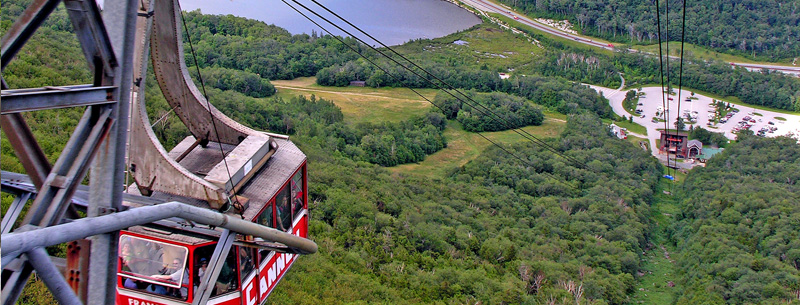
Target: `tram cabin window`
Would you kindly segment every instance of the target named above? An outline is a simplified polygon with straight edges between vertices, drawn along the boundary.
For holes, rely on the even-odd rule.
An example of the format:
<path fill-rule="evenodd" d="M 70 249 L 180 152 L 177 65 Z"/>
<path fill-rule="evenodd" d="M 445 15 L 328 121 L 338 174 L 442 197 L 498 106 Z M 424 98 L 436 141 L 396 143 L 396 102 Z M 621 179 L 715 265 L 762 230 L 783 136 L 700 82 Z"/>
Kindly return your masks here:
<path fill-rule="evenodd" d="M 255 262 L 254 264 L 255 256 L 255 249 L 248 247 L 238 247 L 239 256 L 240 274 L 243 281 L 255 270 Z"/>
<path fill-rule="evenodd" d="M 235 292 L 239 286 L 239 281 L 236 270 L 236 259 L 237 253 L 234 247 L 228 254 L 216 282 L 214 284 L 214 289 L 212 292 L 211 297 L 224 294 L 231 292 Z"/>
<path fill-rule="evenodd" d="M 273 212 L 274 205 L 273 202 L 269 202 L 260 215 L 257 217 L 256 222 L 261 225 L 274 228 L 275 226 L 273 222 L 274 221 Z M 266 257 L 271 251 L 264 249 L 260 249 L 259 252 L 261 258 L 259 263 L 263 263 L 263 262 Z"/>
<path fill-rule="evenodd" d="M 274 228 L 275 226 L 273 222 L 273 202 L 269 202 L 260 215 L 257 217 L 256 222 L 257 223 L 261 225 Z"/>
<path fill-rule="evenodd" d="M 123 234 L 120 238 L 120 249 L 119 254 L 120 266 L 118 275 L 122 276 L 123 287 L 150 293 L 183 299 L 187 299 L 190 279 L 187 264 L 188 249 L 184 247 Z"/>
<path fill-rule="evenodd" d="M 275 201 L 278 219 L 277 220 L 278 229 L 283 231 L 287 231 L 291 230 L 292 220 L 291 208 L 290 199 L 290 187 L 287 185 L 277 193 Z"/>
<path fill-rule="evenodd" d="M 303 168 L 301 168 L 293 177 L 290 182 L 292 203 L 292 214 L 295 218 L 304 208 L 304 198 L 303 175 Z"/>

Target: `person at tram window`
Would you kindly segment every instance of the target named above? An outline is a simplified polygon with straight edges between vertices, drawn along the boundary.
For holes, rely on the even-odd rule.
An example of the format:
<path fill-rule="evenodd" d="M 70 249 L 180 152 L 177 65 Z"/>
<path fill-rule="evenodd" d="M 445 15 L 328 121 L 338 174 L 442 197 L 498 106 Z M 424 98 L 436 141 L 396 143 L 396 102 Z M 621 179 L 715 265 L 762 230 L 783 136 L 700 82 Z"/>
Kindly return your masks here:
<path fill-rule="evenodd" d="M 291 229 L 291 219 L 292 221 L 291 207 L 288 188 L 286 188 L 280 192 L 276 198 L 277 222 L 277 228 L 282 231 L 287 231 Z"/>
<path fill-rule="evenodd" d="M 131 257 L 128 261 L 127 264 L 131 271 L 135 273 L 144 273 L 146 274 L 151 272 L 146 272 L 150 265 L 149 259 L 147 255 L 147 247 L 144 242 L 136 238 L 132 238 L 131 241 L 130 251 Z"/>
<path fill-rule="evenodd" d="M 131 263 L 132 257 L 132 252 L 130 242 L 126 241 L 122 245 L 119 256 L 121 261 L 121 266 L 122 266 L 121 270 L 124 271 L 130 272 L 131 270 L 129 264 Z"/>
<path fill-rule="evenodd" d="M 162 261 L 163 253 L 164 252 L 162 248 L 158 243 L 152 242 L 148 242 L 147 244 L 146 251 L 148 259 L 152 262 L 154 262 L 158 261 L 158 262 Z"/>
<path fill-rule="evenodd" d="M 202 279 L 205 274 L 207 270 L 208 264 L 208 260 L 205 258 L 201 258 L 199 264 L 200 266 L 198 267 L 197 276 L 198 282 Z"/>
<path fill-rule="evenodd" d="M 188 270 L 184 268 L 181 271 L 182 262 L 179 258 L 175 258 L 172 263 L 172 265 L 167 267 L 166 272 L 170 274 L 162 274 L 152 275 L 153 278 L 163 280 L 167 280 L 175 283 L 180 285 L 183 281 L 187 281 L 189 275 Z M 148 287 L 148 291 L 158 294 L 165 295 L 169 292 L 164 286 L 160 285 L 153 284 Z M 188 295 L 188 288 L 181 286 L 178 292 L 174 293 L 175 296 L 181 297 L 185 299 Z"/>

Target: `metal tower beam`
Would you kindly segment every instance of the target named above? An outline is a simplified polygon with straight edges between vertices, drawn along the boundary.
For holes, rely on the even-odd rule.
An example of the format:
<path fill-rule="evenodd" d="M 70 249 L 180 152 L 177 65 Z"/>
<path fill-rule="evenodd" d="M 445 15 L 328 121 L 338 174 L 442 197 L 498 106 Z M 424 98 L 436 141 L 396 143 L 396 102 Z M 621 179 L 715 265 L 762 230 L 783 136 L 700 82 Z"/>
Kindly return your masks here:
<path fill-rule="evenodd" d="M 113 0 L 106 2 L 109 27 L 116 36 L 109 36 L 96 3 L 92 0 L 67 0 L 68 13 L 89 65 L 94 71 L 94 84 L 80 91 L 35 89 L 7 90 L 7 84 L 3 82 L 4 107 L 2 125 L 4 133 L 9 137 L 16 152 L 39 189 L 38 195 L 21 225 L 50 226 L 60 223 L 71 202 L 71 197 L 86 175 L 95 156 L 109 166 L 101 166 L 93 173 L 91 187 L 99 206 L 121 206 L 122 177 L 124 161 L 125 128 L 115 128 L 115 122 L 127 124 L 127 102 L 129 98 L 130 74 L 125 67 L 130 67 L 131 55 L 132 38 L 124 32 L 132 33 L 132 27 L 127 30 L 125 20 L 132 20 L 135 15 L 135 0 L 130 0 L 128 4 L 116 3 L 124 0 Z M 55 165 L 51 168 L 18 111 L 56 108 L 87 105 L 85 113 Z M 56 0 L 35 0 L 2 38 L 2 68 L 6 66 L 60 2 Z M 15 260 L 20 267 L 3 271 L 2 300 L 4 304 L 14 304 L 34 267 L 25 257 L 6 257 Z M 100 286 L 92 287 L 92 292 L 101 293 L 104 297 L 95 297 L 91 302 L 101 304 L 113 303 L 113 291 L 114 277 L 108 275 Z M 96 263 L 98 273 L 109 274 L 108 269 L 115 266 L 116 260 L 109 260 Z M 49 260 L 37 260 L 38 269 L 45 273 L 55 270 Z M 116 237 L 105 243 L 96 243 L 108 249 L 107 253 L 116 253 Z M 129 41 L 112 46 L 113 42 L 109 37 L 114 37 L 118 41 Z M 89 209 L 88 216 L 96 215 L 98 209 Z M 121 149 L 115 147 L 118 142 L 124 143 Z M 113 49 L 121 50 L 120 54 L 114 55 Z M 105 96 L 98 96 L 96 92 L 104 92 Z M 60 292 L 54 290 L 54 295 L 59 296 Z M 103 212 L 112 210 L 104 207 Z M 10 135 L 19 131 L 20 135 Z M 74 299 L 63 299 L 68 302 Z"/>
<path fill-rule="evenodd" d="M 198 223 L 227 229 L 240 234 L 261 238 L 267 241 L 280 243 L 297 250 L 297 253 L 306 254 L 317 252 L 317 245 L 313 241 L 279 230 L 241 219 L 239 217 L 220 213 L 205 208 L 201 208 L 178 202 L 170 202 L 158 205 L 134 208 L 126 211 L 97 217 L 79 219 L 65 224 L 40 228 L 32 228 L 23 232 L 6 234 L 0 246 L 0 250 L 3 254 L 3 260 L 12 259 L 20 254 L 36 248 L 55 245 L 99 234 L 116 231 L 130 227 L 149 223 L 173 217 L 177 217 Z M 115 252 L 114 259 L 118 258 Z"/>
<path fill-rule="evenodd" d="M 125 183 L 125 154 L 131 92 L 135 40 L 134 36 L 137 16 L 137 0 L 107 0 L 101 21 L 98 13 L 83 14 L 90 21 L 86 27 L 93 33 L 96 55 L 106 60 L 116 58 L 120 65 L 103 82 L 97 85 L 113 86 L 117 88 L 111 95 L 111 99 L 119 102 L 112 105 L 112 116 L 116 122 L 110 129 L 109 136 L 102 143 L 103 148 L 98 154 L 94 162 L 91 173 L 89 201 L 87 216 L 96 218 L 100 216 L 120 210 L 122 206 L 122 194 Z M 113 231 L 91 237 L 91 245 L 87 304 L 113 304 L 115 299 L 119 228 Z M 82 6 L 97 8 L 93 0 L 89 0 L 90 4 Z M 108 39 L 110 36 L 110 45 L 103 43 L 103 38 Z M 114 50 L 115 54 L 106 54 L 104 50 Z M 109 31 L 104 37 L 103 26 Z M 76 18 L 71 18 L 74 24 Z"/>
<path fill-rule="evenodd" d="M 200 284 L 196 290 L 192 304 L 193 305 L 207 304 L 211 294 L 215 287 L 210 283 L 209 279 L 218 278 L 235 238 L 235 233 L 225 229 L 222 233 L 213 253 L 207 271 L 200 280 Z"/>

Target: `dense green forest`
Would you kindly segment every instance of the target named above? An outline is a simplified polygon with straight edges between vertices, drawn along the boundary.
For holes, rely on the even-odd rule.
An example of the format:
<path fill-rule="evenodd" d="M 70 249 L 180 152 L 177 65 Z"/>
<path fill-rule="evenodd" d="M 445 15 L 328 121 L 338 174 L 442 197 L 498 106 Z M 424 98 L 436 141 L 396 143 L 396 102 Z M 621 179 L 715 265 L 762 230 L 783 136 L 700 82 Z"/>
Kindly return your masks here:
<path fill-rule="evenodd" d="M 292 35 L 286 30 L 273 25 L 268 25 L 263 22 L 229 15 L 206 15 L 197 10 L 184 14 L 189 34 L 195 46 L 199 66 L 204 68 L 215 66 L 255 73 L 265 79 L 289 79 L 305 76 L 314 76 L 320 69 L 358 58 L 358 56 L 342 45 L 333 37 L 302 34 Z M 344 38 L 346 42 L 358 48 L 363 48 L 354 39 Z M 191 59 L 187 54 L 187 62 Z M 187 47 L 186 54 L 190 53 Z"/>
<path fill-rule="evenodd" d="M 721 156 L 712 158 L 705 168 L 694 169 L 677 191 L 681 209 L 673 228 L 679 251 L 677 263 L 687 290 L 680 294 L 679 304 L 775 304 L 790 300 L 800 301 L 800 204 L 800 146 L 791 138 L 762 138 L 743 134 L 740 141 L 726 149 Z"/>
<path fill-rule="evenodd" d="M 800 0 L 772 0 L 764 1 L 736 0 L 734 1 L 696 1 L 686 2 L 686 42 L 708 47 L 717 51 L 768 59 L 772 61 L 800 56 L 800 43 L 797 39 L 800 35 Z M 531 16 L 570 20 L 581 33 L 617 42 L 643 44 L 654 44 L 658 42 L 658 28 L 656 22 L 656 1 L 628 1 L 590 0 L 570 1 L 548 0 L 499 0 L 501 2 L 517 8 Z M 683 2 L 665 0 L 660 3 L 662 37 L 663 41 L 680 41 L 683 10 Z M 669 19 L 666 18 L 666 6 L 669 6 Z"/>
<path fill-rule="evenodd" d="M 322 69 L 316 74 L 318 84 L 328 86 L 348 86 L 351 81 L 366 81 L 366 85 L 377 88 L 382 86 L 417 88 L 437 88 L 437 84 L 447 89 L 447 86 L 438 82 L 437 78 L 457 88 L 474 89 L 486 92 L 496 90 L 500 85 L 500 79 L 497 73 L 468 67 L 449 67 L 431 63 L 423 63 L 421 67 L 432 74 L 435 78 L 428 75 L 421 70 L 405 62 L 405 66 L 412 68 L 411 72 L 393 63 L 388 63 L 388 60 L 381 60 L 382 69 L 389 71 L 388 75 L 380 69 L 376 68 L 368 62 L 362 59 L 339 65 L 335 65 Z M 434 84 L 429 83 L 426 79 L 432 80 Z"/>
<path fill-rule="evenodd" d="M 440 91 L 433 102 L 443 111 L 447 119 L 455 119 L 462 123 L 464 130 L 475 132 L 507 130 L 532 125 L 541 125 L 544 118 L 541 108 L 533 105 L 525 99 L 500 92 L 486 93 L 478 93 L 474 91 L 466 91 L 461 94 L 454 92 L 450 95 Z"/>
<path fill-rule="evenodd" d="M 523 144 L 507 147 L 522 157 L 522 161 L 494 147 L 444 178 L 431 178 L 393 174 L 379 167 L 356 163 L 329 153 L 314 140 L 299 134 L 295 137 L 315 165 L 309 174 L 314 217 L 310 232 L 321 247 L 321 253 L 302 258 L 272 297 L 272 302 L 310 304 L 360 302 L 419 303 L 541 303 L 550 300 L 603 304 L 624 304 L 633 287 L 640 260 L 639 254 L 645 246 L 650 228 L 648 201 L 652 198 L 662 167 L 644 151 L 612 137 L 593 114 L 570 117 L 567 130 L 550 144 L 587 163 L 585 168 L 574 167 L 538 146 Z"/>

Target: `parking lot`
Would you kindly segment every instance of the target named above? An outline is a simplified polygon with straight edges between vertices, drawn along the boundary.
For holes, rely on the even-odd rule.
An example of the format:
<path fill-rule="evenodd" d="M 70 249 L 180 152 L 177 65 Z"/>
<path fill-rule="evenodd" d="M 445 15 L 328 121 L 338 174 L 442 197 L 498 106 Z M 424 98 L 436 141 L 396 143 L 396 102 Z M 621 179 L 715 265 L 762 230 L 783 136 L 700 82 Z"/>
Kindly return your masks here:
<path fill-rule="evenodd" d="M 658 154 L 655 141 L 659 136 L 658 129 L 665 129 L 665 124 L 662 120 L 666 117 L 666 128 L 675 129 L 675 122 L 679 114 L 685 118 L 685 129 L 688 130 L 690 125 L 701 127 L 714 132 L 724 133 L 726 137 L 732 140 L 736 138 L 734 131 L 746 127 L 741 123 L 745 117 L 749 117 L 747 121 L 748 129 L 758 134 L 760 129 L 765 129 L 763 136 L 770 137 L 786 135 L 800 136 L 800 116 L 756 109 L 743 105 L 731 104 L 732 108 L 738 109 L 738 113 L 734 113 L 723 123 L 708 125 L 716 109 L 712 104 L 712 98 L 697 94 L 692 96 L 690 90 L 682 90 L 679 102 L 678 90 L 674 89 L 675 95 L 660 94 L 661 87 L 646 87 L 641 90 L 644 94 L 640 99 L 636 109 L 641 110 L 641 114 L 634 114 L 634 122 L 646 127 L 654 155 Z M 631 117 L 630 113 L 623 108 L 622 103 L 626 90 L 620 91 L 613 89 L 596 86 L 590 86 L 608 98 L 615 113 L 621 116 Z M 693 123 L 686 120 L 687 116 L 696 118 Z M 653 121 L 654 117 L 661 120 Z M 785 121 L 776 118 L 783 117 Z M 692 97 L 697 99 L 686 100 Z M 680 102 L 680 111 L 678 108 Z"/>

